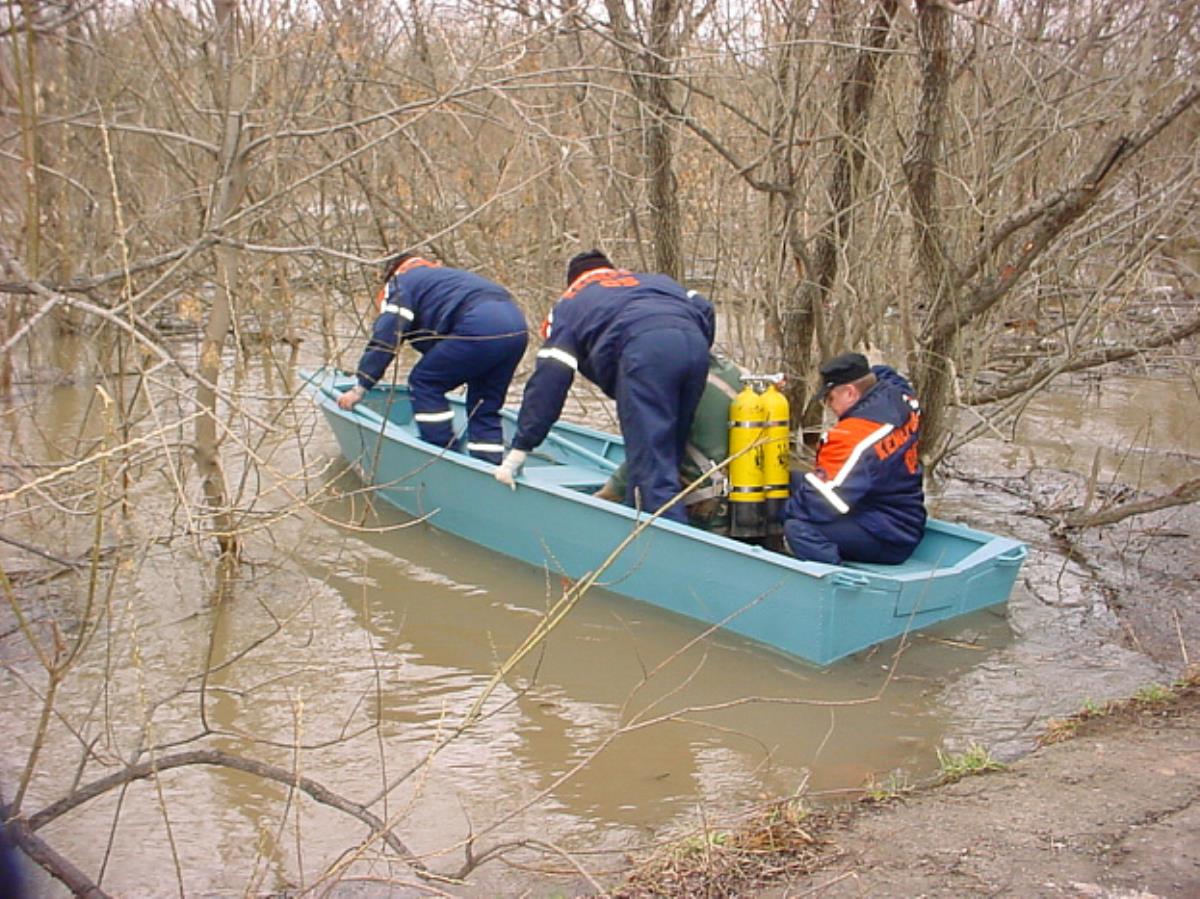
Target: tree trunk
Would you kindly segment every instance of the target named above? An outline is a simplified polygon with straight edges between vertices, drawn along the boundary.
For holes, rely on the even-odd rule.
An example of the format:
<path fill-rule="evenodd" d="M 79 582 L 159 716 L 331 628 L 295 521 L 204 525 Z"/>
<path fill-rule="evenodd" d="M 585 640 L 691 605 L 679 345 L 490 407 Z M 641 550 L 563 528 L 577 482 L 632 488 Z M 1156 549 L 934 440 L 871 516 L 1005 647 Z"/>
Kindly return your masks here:
<path fill-rule="evenodd" d="M 641 107 L 645 123 L 642 128 L 644 170 L 649 183 L 649 201 L 654 242 L 656 270 L 682 281 L 685 274 L 683 265 L 680 212 L 674 164 L 671 124 L 673 113 L 671 95 L 674 61 L 677 49 L 670 33 L 680 8 L 679 0 L 653 0 L 650 18 L 650 32 L 644 43 L 636 36 L 626 14 L 622 0 L 606 0 L 611 25 L 618 40 L 632 87 Z"/>
<path fill-rule="evenodd" d="M 919 0 L 917 25 L 922 74 L 922 91 L 915 130 L 903 163 L 904 172 L 908 183 L 917 262 L 922 281 L 927 324 L 936 321 L 941 311 L 953 302 L 951 265 L 942 232 L 943 227 L 937 193 L 937 173 L 941 155 L 950 79 L 950 30 L 949 13 L 941 3 L 930 0 Z M 935 338 L 928 332 L 922 342 L 921 358 L 910 363 L 923 407 L 922 433 L 923 455 L 928 460 L 937 458 L 939 448 L 946 438 L 946 412 L 953 390 L 953 363 L 958 335 L 942 335 Z"/>
<path fill-rule="evenodd" d="M 807 372 L 816 367 L 812 356 L 815 342 L 820 357 L 826 357 L 841 350 L 844 328 L 828 328 L 820 311 L 831 295 L 838 273 L 838 258 L 850 239 L 852 211 L 857 201 L 857 185 L 865 157 L 863 143 L 880 71 L 887 58 L 881 53 L 888 40 L 898 0 L 880 0 L 862 32 L 854 62 L 839 91 L 839 126 L 833 171 L 830 175 L 828 188 L 829 208 L 827 223 L 815 239 L 815 247 L 807 256 L 808 270 L 801 272 L 802 280 L 794 306 L 785 317 L 783 333 L 785 367 L 792 372 Z M 804 425 L 819 424 L 821 413 L 819 405 L 811 402 L 805 405 L 808 384 L 794 378 L 789 385 L 789 401 Z M 794 245 L 802 242 L 798 235 Z"/>
<path fill-rule="evenodd" d="M 202 381 L 197 390 L 197 403 L 208 413 L 196 421 L 194 456 L 223 563 L 227 564 L 238 555 L 238 537 L 220 457 L 216 387 L 219 382 L 223 346 L 232 324 L 238 276 L 237 250 L 220 243 L 214 250 L 216 285 L 214 302 L 205 326 L 200 352 L 199 371 Z M 245 77 L 237 66 L 237 12 L 235 0 L 217 0 L 215 7 L 220 66 L 215 82 L 223 96 L 218 97 L 219 106 L 224 112 L 224 124 L 214 202 L 210 211 L 210 228 L 219 233 L 245 194 L 247 179 L 247 164 L 242 116 L 248 92 Z"/>
<path fill-rule="evenodd" d="M 671 28 L 678 6 L 677 0 L 654 0 L 651 19 L 650 43 L 645 57 L 648 76 L 645 80 L 646 99 L 651 117 L 646 133 L 652 230 L 655 236 L 656 269 L 680 281 L 685 277 L 682 254 L 681 219 L 676 178 L 674 170 L 672 133 L 670 123 L 672 72 L 675 51 L 671 41 Z"/>

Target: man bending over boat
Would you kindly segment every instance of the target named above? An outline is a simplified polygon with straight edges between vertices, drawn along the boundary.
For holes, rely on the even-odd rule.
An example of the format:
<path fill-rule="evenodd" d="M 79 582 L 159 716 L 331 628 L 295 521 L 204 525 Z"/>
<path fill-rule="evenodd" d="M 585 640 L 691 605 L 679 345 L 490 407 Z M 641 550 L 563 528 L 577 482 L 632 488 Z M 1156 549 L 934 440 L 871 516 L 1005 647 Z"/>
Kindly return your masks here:
<path fill-rule="evenodd" d="M 628 476 L 624 502 L 647 511 L 656 512 L 680 492 L 679 468 L 693 417 L 705 386 L 716 321 L 710 302 L 662 274 L 636 273 L 615 267 L 599 249 L 576 254 L 568 263 L 567 290 L 543 324 L 544 345 L 537 354 L 537 365 L 525 388 L 512 447 L 495 474 L 497 480 L 514 487 L 514 478 L 530 451 L 540 444 L 558 418 L 577 370 L 594 383 L 609 397 L 615 399 L 619 423 L 625 441 Z M 664 517 L 683 522 L 687 518 L 678 503 L 663 512 Z"/>
<path fill-rule="evenodd" d="M 480 276 L 406 253 L 389 260 L 378 299 L 379 315 L 357 369 L 358 384 L 338 398 L 339 407 L 348 411 L 378 382 L 406 339 L 423 356 L 410 372 L 408 380 L 415 420 L 422 440 L 440 447 L 454 447 L 453 414 L 445 394 L 466 383 L 468 454 L 494 464 L 500 462 L 504 451 L 500 410 L 528 340 L 526 321 L 506 289 Z"/>
<path fill-rule="evenodd" d="M 907 560 L 923 536 L 926 518 L 919 451 L 920 407 L 910 383 L 889 366 L 873 366 L 859 353 L 844 353 L 824 363 L 820 369 L 822 384 L 818 396 L 837 417 L 837 422 L 820 440 L 813 471 L 801 476 L 793 472 L 790 495 L 784 511 L 784 538 L 787 547 L 797 558 L 834 564 L 851 561 L 897 564 Z"/>
<path fill-rule="evenodd" d="M 711 472 L 710 478 L 683 498 L 688 523 L 711 533 L 729 534 L 729 513 L 727 493 L 728 478 L 725 469 L 717 467 L 729 454 L 729 411 L 731 403 L 741 388 L 741 371 L 736 364 L 718 355 L 710 353 L 707 381 L 689 431 L 683 459 L 680 466 L 680 478 L 683 485 L 691 483 L 703 474 Z M 594 496 L 613 501 L 624 501 L 627 483 L 627 466 L 623 463 Z"/>

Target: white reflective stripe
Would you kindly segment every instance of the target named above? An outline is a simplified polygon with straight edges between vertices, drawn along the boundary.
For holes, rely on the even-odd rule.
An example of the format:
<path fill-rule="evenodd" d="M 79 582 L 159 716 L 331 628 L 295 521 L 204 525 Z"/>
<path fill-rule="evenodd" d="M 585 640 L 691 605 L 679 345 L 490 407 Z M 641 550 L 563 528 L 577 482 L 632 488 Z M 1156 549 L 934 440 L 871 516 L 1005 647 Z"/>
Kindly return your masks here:
<path fill-rule="evenodd" d="M 576 358 L 565 351 L 557 348 L 545 348 L 538 351 L 537 358 L 551 359 L 562 363 L 574 370 L 578 370 L 578 363 Z"/>
<path fill-rule="evenodd" d="M 432 423 L 452 420 L 454 416 L 453 410 L 447 410 L 443 412 L 429 413 L 418 413 L 414 414 L 413 418 L 415 422 Z"/>
<path fill-rule="evenodd" d="M 467 447 L 467 451 L 490 452 L 503 453 L 504 449 L 503 444 L 489 443 L 480 443 L 468 442 Z"/>
<path fill-rule="evenodd" d="M 415 313 L 410 309 L 391 303 L 386 303 L 381 308 L 382 313 L 392 313 L 397 314 L 409 321 L 415 320 Z"/>
<path fill-rule="evenodd" d="M 805 480 L 817 490 L 840 514 L 849 513 L 849 505 L 836 493 L 836 489 L 844 483 L 864 453 L 877 442 L 895 429 L 892 424 L 884 424 L 858 443 L 854 448 L 834 479 L 830 481 L 824 481 L 811 471 L 805 475 Z"/>
<path fill-rule="evenodd" d="M 812 472 L 805 474 L 805 480 L 812 486 L 841 514 L 845 514 L 849 512 L 849 507 L 834 491 L 832 484 L 824 481 Z"/>
<path fill-rule="evenodd" d="M 830 483 L 834 487 L 840 486 L 845 480 L 864 452 L 893 430 L 894 426 L 886 423 L 857 444 L 836 476 Z"/>

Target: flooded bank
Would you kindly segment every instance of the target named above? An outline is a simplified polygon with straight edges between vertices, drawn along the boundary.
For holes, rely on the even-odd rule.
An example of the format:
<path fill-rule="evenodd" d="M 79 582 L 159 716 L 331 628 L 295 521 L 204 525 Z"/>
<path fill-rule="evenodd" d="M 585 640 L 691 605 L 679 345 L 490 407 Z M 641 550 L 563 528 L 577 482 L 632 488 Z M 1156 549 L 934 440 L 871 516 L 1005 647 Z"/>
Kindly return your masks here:
<path fill-rule="evenodd" d="M 986 612 L 890 644 L 820 670 L 724 634 L 694 643 L 701 626 L 600 590 L 588 596 L 543 645 L 498 684 L 478 725 L 457 735 L 461 719 L 562 589 L 556 577 L 484 551 L 385 508 L 367 510 L 354 477 L 337 474 L 336 448 L 309 406 L 298 406 L 297 439 L 283 439 L 269 451 L 273 482 L 256 485 L 264 526 L 254 529 L 231 601 L 213 607 L 209 549 L 189 535 L 171 471 L 153 469 L 130 486 L 135 511 L 106 539 L 125 559 L 91 613 L 84 609 L 88 571 L 43 584 L 25 580 L 23 594 L 62 615 L 65 630 L 90 614 L 96 630 L 59 690 L 52 723 L 24 809 L 31 811 L 71 791 L 85 744 L 93 757 L 85 780 L 111 770 L 139 744 L 160 745 L 162 755 L 198 742 L 293 770 L 394 823 L 396 833 L 436 871 L 455 871 L 471 838 L 476 853 L 498 843 L 536 838 L 542 850 L 521 855 L 519 867 L 489 864 L 449 893 L 480 896 L 517 891 L 569 867 L 560 851 L 599 875 L 618 866 L 623 852 L 772 797 L 837 795 L 895 771 L 916 781 L 936 770 L 938 750 L 977 742 L 1002 755 L 1021 752 L 1047 717 L 1077 710 L 1083 700 L 1126 694 L 1161 675 L 1162 666 L 1123 645 L 1118 623 L 1085 568 L 1062 558 L 1042 521 L 1023 518 L 1020 500 L 950 481 L 931 500 L 936 515 L 1027 539 L 1034 548 L 1005 614 Z M 135 894 L 180 878 L 188 895 L 308 887 L 341 858 L 355 875 L 413 881 L 402 865 L 363 840 L 365 827 L 288 786 L 226 769 L 191 768 L 116 791 L 52 823 L 42 835 L 116 894 Z M 9 727 L 22 736 L 3 756 L 5 785 L 20 775 L 40 711 L 37 660 L 6 619 L 1 689 Z M 13 422 L 12 438 L 29 458 L 64 453 L 104 429 L 81 421 L 89 391 L 68 386 Z M 980 444 L 972 452 L 1010 476 L 1094 458 L 1086 448 L 1120 446 L 1111 429 L 1075 426 L 1060 451 L 1031 439 L 1029 447 Z M 88 544 L 87 503 L 52 540 L 26 523 L 49 519 L 49 511 L 30 496 L 5 524 L 5 534 L 64 552 Z M 1023 426 L 1045 436 L 1064 413 L 1058 399 L 1028 412 Z M 1198 414 L 1179 440 L 1195 440 Z M 301 469 L 311 474 L 305 482 L 280 476 Z"/>

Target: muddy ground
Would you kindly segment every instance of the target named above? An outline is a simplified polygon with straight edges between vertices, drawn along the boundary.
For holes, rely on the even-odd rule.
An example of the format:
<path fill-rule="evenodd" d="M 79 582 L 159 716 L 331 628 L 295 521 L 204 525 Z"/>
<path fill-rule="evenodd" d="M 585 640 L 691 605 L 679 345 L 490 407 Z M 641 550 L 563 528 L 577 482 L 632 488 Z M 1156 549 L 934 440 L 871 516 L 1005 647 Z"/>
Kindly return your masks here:
<path fill-rule="evenodd" d="M 810 870 L 753 892 L 769 897 L 964 897 L 987 896 L 1058 897 L 1200 897 L 1200 691 L 1194 684 L 1167 701 L 1131 704 L 1080 723 L 1071 738 L 1045 746 L 1000 771 L 974 776 L 904 797 L 864 805 L 831 821 L 822 833 Z"/>
<path fill-rule="evenodd" d="M 1013 629 L 1067 626 L 1077 629 L 1078 654 L 1069 659 L 1103 656 L 1139 684 L 1125 700 L 1092 701 L 1073 683 L 1068 664 L 1039 673 L 1013 670 L 1014 690 L 1043 692 L 1069 713 L 1039 718 L 990 756 L 998 769 L 952 781 L 943 778 L 834 805 L 812 801 L 774 807 L 696 852 L 653 859 L 620 890 L 622 896 L 906 897 L 1077 897 L 1081 899 L 1192 899 L 1200 896 L 1200 665 L 1200 505 L 1181 505 L 1095 529 L 1062 529 L 1062 515 L 1088 502 L 1086 479 L 1062 471 L 992 472 L 975 458 L 948 491 L 979 496 L 978 509 L 996 509 L 1005 495 L 1004 529 L 1029 543 L 1030 555 L 1021 576 L 1036 606 L 1054 611 L 1045 617 L 1030 609 L 1013 621 Z M 1094 494 L 1092 508 L 1139 497 L 1122 489 Z"/>

